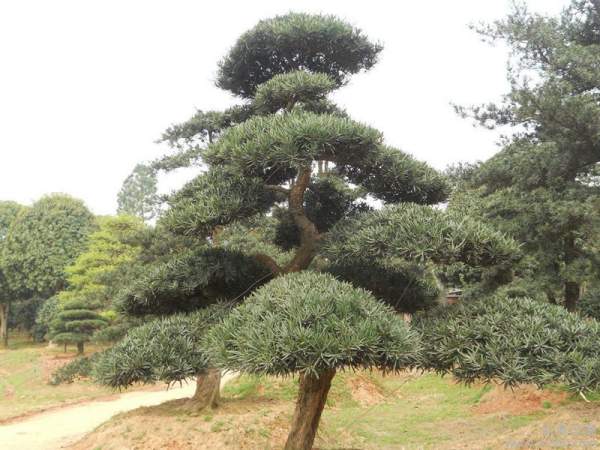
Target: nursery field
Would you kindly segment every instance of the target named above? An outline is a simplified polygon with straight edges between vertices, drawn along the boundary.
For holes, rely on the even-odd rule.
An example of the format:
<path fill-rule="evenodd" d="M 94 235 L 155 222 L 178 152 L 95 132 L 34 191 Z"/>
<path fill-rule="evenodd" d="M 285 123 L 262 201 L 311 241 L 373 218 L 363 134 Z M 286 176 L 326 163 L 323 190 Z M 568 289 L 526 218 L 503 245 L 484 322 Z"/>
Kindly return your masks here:
<path fill-rule="evenodd" d="M 557 388 L 540 391 L 528 385 L 512 391 L 489 385 L 464 386 L 432 374 L 408 373 L 384 376 L 376 372 L 342 373 L 334 379 L 314 448 L 327 449 L 351 448 L 360 449 L 415 449 L 588 448 L 596 448 L 600 443 L 600 403 L 593 400 L 588 403 Z M 297 381 L 243 376 L 226 384 L 223 394 L 223 405 L 215 410 L 195 415 L 177 412 L 178 400 L 154 407 L 142 408 L 116 416 L 75 445 L 76 450 L 143 449 L 279 449 L 284 444 L 293 410 Z"/>

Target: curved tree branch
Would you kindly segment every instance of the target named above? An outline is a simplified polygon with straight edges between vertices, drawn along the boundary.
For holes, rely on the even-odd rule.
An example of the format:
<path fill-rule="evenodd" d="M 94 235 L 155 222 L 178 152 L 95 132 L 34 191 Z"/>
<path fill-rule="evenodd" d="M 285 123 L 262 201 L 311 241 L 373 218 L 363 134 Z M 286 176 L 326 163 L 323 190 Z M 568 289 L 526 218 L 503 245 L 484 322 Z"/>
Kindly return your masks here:
<path fill-rule="evenodd" d="M 272 257 L 266 254 L 261 253 L 257 253 L 252 256 L 256 259 L 261 263 L 271 270 L 272 274 L 276 276 L 282 272 L 282 269 Z"/>
<path fill-rule="evenodd" d="M 311 175 L 311 167 L 305 167 L 300 169 L 297 179 L 289 191 L 289 209 L 293 219 L 300 232 L 300 245 L 291 261 L 284 267 L 283 272 L 287 273 L 300 271 L 306 269 L 310 264 L 314 257 L 318 240 L 320 236 L 316 227 L 308 218 L 305 213 L 304 206 L 304 194 L 309 184 Z"/>

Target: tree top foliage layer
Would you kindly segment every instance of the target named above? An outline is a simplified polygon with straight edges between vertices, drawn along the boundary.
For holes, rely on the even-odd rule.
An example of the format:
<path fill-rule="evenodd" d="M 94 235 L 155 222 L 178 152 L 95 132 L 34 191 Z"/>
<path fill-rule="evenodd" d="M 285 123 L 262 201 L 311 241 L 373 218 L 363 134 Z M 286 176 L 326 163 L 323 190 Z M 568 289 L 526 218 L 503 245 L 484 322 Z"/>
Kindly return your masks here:
<path fill-rule="evenodd" d="M 243 34 L 221 62 L 216 85 L 244 98 L 253 97 L 258 87 L 276 75 L 300 69 L 310 72 L 327 74 L 339 87 L 347 80 L 348 75 L 370 69 L 375 63 L 383 46 L 371 43 L 362 32 L 334 16 L 314 15 L 299 13 L 288 14 L 260 21 L 255 27 Z"/>

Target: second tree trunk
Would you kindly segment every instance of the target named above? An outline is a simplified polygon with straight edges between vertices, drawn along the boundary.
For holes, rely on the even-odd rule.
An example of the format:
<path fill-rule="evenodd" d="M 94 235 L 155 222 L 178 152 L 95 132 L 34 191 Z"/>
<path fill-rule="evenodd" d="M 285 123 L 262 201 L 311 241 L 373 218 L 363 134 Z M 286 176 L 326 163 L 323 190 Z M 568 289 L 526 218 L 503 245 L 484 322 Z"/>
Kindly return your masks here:
<path fill-rule="evenodd" d="M 209 369 L 203 374 L 196 377 L 196 389 L 193 397 L 189 399 L 185 406 L 185 409 L 198 412 L 208 407 L 215 408 L 218 406 L 220 399 L 220 391 L 221 373 L 219 369 Z"/>

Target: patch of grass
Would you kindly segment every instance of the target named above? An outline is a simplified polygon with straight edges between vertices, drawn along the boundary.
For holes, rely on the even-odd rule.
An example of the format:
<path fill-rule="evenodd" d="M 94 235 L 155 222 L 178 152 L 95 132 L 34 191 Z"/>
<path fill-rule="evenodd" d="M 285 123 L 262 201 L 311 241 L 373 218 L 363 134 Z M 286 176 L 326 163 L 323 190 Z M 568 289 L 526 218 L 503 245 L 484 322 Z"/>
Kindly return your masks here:
<path fill-rule="evenodd" d="M 530 424 L 544 417 L 547 413 L 543 411 L 540 411 L 529 414 L 522 415 L 508 416 L 505 420 L 506 423 L 511 430 L 515 430 Z"/>
<path fill-rule="evenodd" d="M 298 386 L 298 382 L 297 378 L 279 378 L 251 375 L 244 374 L 228 382 L 223 389 L 223 396 L 235 399 L 253 399 L 260 398 L 272 400 L 292 400 L 296 397 Z"/>
<path fill-rule="evenodd" d="M 50 386 L 48 380 L 51 373 L 56 367 L 69 361 L 75 354 L 75 349 L 65 354 L 62 347 L 58 348 L 48 348 L 47 343 L 33 343 L 25 339 L 12 338 L 8 349 L 0 349 L 0 421 L 66 403 L 108 395 L 114 392 L 110 389 L 95 385 L 88 381 L 77 382 L 70 385 Z M 91 346 L 89 350 L 93 351 L 95 347 Z"/>
<path fill-rule="evenodd" d="M 213 432 L 219 432 L 224 431 L 227 429 L 226 422 L 222 421 L 223 420 L 218 420 L 211 426 L 210 431 Z"/>
<path fill-rule="evenodd" d="M 445 379 L 433 374 L 426 374 L 421 376 L 411 377 L 384 377 L 373 375 L 374 379 L 382 384 L 385 395 L 385 400 L 370 406 L 356 406 L 346 403 L 343 408 L 325 409 L 320 433 L 322 446 L 334 445 L 340 436 L 346 435 L 346 445 L 368 448 L 377 442 L 376 446 L 396 448 L 435 448 L 447 442 L 454 442 L 458 434 L 480 434 L 484 437 L 517 429 L 543 417 L 545 412 L 508 417 L 499 421 L 497 416 L 476 414 L 473 407 L 492 389 L 491 385 L 469 387 L 455 383 L 450 379 Z M 345 381 L 334 379 L 334 384 Z"/>
<path fill-rule="evenodd" d="M 484 395 L 492 390 L 493 387 L 492 384 L 487 383 L 489 384 L 484 385 L 482 388 L 477 391 L 471 400 L 471 403 L 475 404 L 479 404 L 479 403 Z"/>

